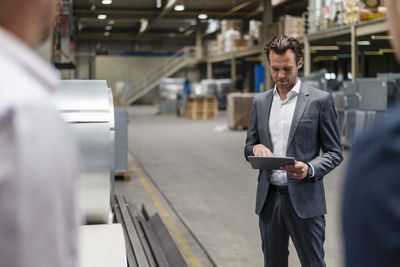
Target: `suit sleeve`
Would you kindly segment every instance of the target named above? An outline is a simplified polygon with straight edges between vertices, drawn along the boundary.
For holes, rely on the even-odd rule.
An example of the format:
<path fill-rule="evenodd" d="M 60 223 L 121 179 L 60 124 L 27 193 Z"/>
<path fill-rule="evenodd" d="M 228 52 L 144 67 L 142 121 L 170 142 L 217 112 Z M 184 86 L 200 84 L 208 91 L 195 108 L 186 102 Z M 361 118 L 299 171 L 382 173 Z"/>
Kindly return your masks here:
<path fill-rule="evenodd" d="M 314 179 L 319 180 L 336 167 L 342 162 L 343 158 L 338 127 L 337 124 L 337 117 L 333 99 L 332 95 L 327 95 L 321 107 L 319 118 L 319 133 L 321 145 L 322 154 L 309 162 L 313 166 L 315 173 Z"/>
<path fill-rule="evenodd" d="M 253 156 L 253 150 L 254 146 L 260 143 L 258 132 L 257 121 L 256 102 L 256 98 L 254 98 L 253 101 L 247 132 L 246 143 L 244 151 L 244 154 L 247 161 L 248 161 L 248 156 Z"/>

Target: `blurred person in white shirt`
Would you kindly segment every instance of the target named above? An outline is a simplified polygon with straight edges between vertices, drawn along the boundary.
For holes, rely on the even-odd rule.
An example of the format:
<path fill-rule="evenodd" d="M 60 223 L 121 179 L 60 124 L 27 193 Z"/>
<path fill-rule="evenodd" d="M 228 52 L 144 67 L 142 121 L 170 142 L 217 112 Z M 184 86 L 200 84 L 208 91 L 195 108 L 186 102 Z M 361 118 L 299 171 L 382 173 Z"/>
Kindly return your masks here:
<path fill-rule="evenodd" d="M 0 0 L 0 266 L 9 267 L 73 267 L 78 265 L 77 237 L 78 221 L 76 190 L 78 179 L 78 171 L 77 148 L 67 126 L 52 102 L 51 95 L 56 86 L 58 77 L 56 71 L 34 52 L 34 48 L 41 42 L 47 39 L 54 24 L 58 0 Z"/>

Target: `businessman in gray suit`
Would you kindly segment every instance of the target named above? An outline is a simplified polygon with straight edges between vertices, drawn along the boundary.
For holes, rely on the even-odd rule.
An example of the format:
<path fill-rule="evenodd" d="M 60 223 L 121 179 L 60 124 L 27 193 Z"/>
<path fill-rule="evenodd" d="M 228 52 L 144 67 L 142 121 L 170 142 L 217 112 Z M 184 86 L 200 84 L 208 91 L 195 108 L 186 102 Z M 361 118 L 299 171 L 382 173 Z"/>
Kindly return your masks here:
<path fill-rule="evenodd" d="M 273 89 L 258 95 L 254 98 L 249 123 L 244 153 L 247 160 L 249 156 L 286 156 L 296 158 L 295 164 L 281 167 L 281 170 L 271 170 L 263 169 L 259 171 L 256 201 L 256 212 L 259 216 L 259 222 L 265 266 L 272 267 L 288 267 L 288 240 L 290 236 L 296 248 L 301 263 L 303 267 L 325 266 L 323 245 L 325 237 L 325 221 L 326 207 L 323 181 L 323 177 L 341 163 L 343 159 L 336 119 L 336 113 L 332 96 L 328 93 L 309 86 L 303 85 L 297 75 L 303 63 L 303 53 L 301 45 L 295 38 L 284 36 L 278 36 L 269 41 L 264 49 L 270 64 L 270 71 L 276 85 Z"/>

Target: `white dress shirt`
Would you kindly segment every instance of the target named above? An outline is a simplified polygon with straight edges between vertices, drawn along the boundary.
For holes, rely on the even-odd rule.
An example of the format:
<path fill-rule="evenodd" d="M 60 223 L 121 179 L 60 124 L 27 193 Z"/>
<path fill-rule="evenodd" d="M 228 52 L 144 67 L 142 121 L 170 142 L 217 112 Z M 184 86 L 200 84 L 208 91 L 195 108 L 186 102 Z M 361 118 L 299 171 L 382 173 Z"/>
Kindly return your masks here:
<path fill-rule="evenodd" d="M 272 153 L 276 156 L 286 156 L 286 153 L 288 142 L 289 133 L 292 122 L 293 116 L 297 101 L 301 83 L 300 79 L 297 79 L 295 86 L 288 92 L 286 100 L 282 100 L 279 94 L 275 85 L 273 93 L 273 99 L 271 109 L 270 111 L 269 124 L 270 133 L 273 149 Z M 277 185 L 287 185 L 287 172 L 280 170 L 273 170 L 270 179 L 270 183 Z"/>
<path fill-rule="evenodd" d="M 78 178 L 78 165 L 76 144 L 70 133 L 69 129 L 52 103 L 50 93 L 56 87 L 57 76 L 54 70 L 31 49 L 4 28 L 0 27 L 0 266 L 9 267 L 74 267 L 78 264 L 77 247 L 78 218 L 76 193 Z"/>

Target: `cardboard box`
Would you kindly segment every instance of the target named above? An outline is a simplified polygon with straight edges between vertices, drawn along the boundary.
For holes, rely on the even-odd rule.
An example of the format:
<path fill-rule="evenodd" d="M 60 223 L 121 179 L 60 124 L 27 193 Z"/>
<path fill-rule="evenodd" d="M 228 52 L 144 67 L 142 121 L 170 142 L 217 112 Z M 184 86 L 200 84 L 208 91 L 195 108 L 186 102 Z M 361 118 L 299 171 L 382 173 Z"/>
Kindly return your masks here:
<path fill-rule="evenodd" d="M 256 93 L 230 93 L 227 97 L 227 113 L 228 125 L 230 129 L 240 129 L 247 128 L 248 126 L 250 115 L 253 99 L 256 95 Z"/>
<path fill-rule="evenodd" d="M 233 30 L 238 31 L 241 33 L 243 29 L 243 21 L 241 20 L 222 20 L 221 23 L 221 32 L 224 33 L 229 30 Z"/>

